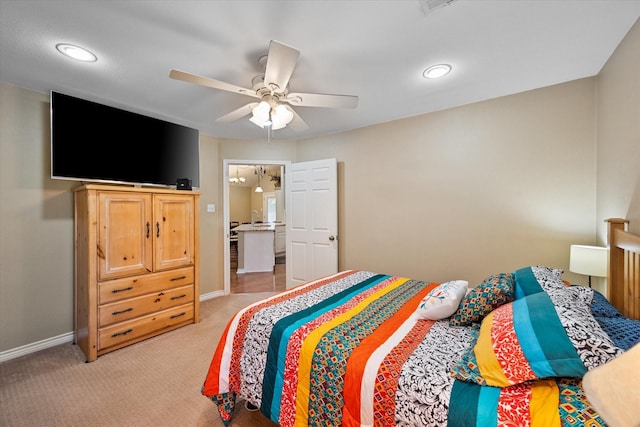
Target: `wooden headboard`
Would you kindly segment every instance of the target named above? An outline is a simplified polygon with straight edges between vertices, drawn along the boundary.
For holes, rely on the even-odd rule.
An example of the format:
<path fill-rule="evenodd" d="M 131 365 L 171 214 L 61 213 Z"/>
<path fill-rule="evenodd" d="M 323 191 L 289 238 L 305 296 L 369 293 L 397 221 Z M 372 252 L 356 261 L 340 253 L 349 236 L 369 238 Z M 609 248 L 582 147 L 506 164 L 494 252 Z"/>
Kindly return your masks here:
<path fill-rule="evenodd" d="M 630 233 L 627 229 L 628 221 L 620 218 L 606 219 L 608 226 L 609 258 L 607 293 L 608 300 L 624 315 L 634 319 L 640 319 L 640 236 Z"/>

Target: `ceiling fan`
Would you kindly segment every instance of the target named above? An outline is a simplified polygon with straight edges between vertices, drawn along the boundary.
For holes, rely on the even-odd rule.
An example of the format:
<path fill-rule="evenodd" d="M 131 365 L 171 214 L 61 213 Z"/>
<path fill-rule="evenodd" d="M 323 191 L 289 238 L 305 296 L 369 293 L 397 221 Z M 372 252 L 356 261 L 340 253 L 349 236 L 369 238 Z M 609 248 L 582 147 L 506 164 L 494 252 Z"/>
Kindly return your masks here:
<path fill-rule="evenodd" d="M 253 78 L 251 89 L 238 86 L 214 79 L 178 70 L 172 69 L 169 74 L 170 78 L 251 97 L 258 99 L 216 119 L 217 122 L 231 122 L 252 114 L 250 121 L 263 128 L 267 128 L 270 138 L 272 130 L 280 129 L 288 125 L 294 130 L 301 131 L 309 128 L 308 124 L 296 113 L 292 106 L 335 108 L 355 108 L 358 103 L 358 96 L 310 93 L 289 92 L 288 85 L 299 56 L 300 52 L 296 49 L 271 39 L 268 54 L 260 59 L 259 63 L 264 64 L 264 73 Z"/>

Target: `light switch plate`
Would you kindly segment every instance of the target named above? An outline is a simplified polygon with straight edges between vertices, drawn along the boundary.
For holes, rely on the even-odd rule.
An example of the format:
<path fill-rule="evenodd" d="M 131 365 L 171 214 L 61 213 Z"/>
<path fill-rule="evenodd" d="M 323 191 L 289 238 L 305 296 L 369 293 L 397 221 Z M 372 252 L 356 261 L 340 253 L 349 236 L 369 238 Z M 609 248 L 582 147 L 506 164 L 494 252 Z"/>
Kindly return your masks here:
<path fill-rule="evenodd" d="M 215 212 L 215 205 L 213 204 L 207 204 L 207 212 Z"/>

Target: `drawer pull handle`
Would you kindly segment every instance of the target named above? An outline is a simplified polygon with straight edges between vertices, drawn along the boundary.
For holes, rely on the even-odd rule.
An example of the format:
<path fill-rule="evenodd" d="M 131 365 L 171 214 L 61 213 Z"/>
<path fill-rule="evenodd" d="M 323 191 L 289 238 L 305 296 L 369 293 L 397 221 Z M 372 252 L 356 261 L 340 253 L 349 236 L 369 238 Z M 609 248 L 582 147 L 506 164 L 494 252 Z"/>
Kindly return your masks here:
<path fill-rule="evenodd" d="M 184 312 L 174 315 L 171 316 L 170 319 L 173 319 L 186 315 L 186 312 Z"/>
<path fill-rule="evenodd" d="M 119 332 L 114 334 L 113 333 L 111 337 L 114 338 L 119 336 L 123 336 L 133 331 L 133 329 L 129 329 L 122 332 Z"/>
<path fill-rule="evenodd" d="M 112 290 L 112 293 L 116 293 L 126 291 L 132 290 L 133 288 L 134 287 L 130 286 L 129 287 L 121 289 L 118 289 Z"/>
<path fill-rule="evenodd" d="M 128 308 L 126 309 L 112 312 L 112 315 L 117 315 L 132 311 L 133 311 L 133 308 Z"/>
<path fill-rule="evenodd" d="M 186 297 L 186 294 L 182 294 L 182 295 L 171 297 L 171 300 L 175 300 L 180 299 Z"/>
<path fill-rule="evenodd" d="M 170 281 L 176 281 L 186 279 L 186 277 L 184 274 L 183 276 L 175 277 L 176 278 L 171 278 Z"/>

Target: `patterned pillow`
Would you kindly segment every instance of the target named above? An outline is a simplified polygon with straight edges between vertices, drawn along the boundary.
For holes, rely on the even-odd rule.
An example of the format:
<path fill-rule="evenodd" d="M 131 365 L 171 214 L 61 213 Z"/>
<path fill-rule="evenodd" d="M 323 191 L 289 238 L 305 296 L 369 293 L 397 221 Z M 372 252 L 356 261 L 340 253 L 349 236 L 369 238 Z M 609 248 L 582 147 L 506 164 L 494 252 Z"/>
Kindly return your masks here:
<path fill-rule="evenodd" d="M 467 290 L 468 282 L 463 280 L 456 280 L 443 283 L 439 285 L 425 296 L 421 301 L 415 313 L 417 319 L 438 320 L 443 319 L 451 316 L 456 310 L 460 302 Z"/>
<path fill-rule="evenodd" d="M 501 273 L 492 275 L 487 278 L 479 285 L 471 290 L 462 300 L 459 305 L 457 310 L 450 320 L 450 326 L 467 326 L 481 321 L 485 316 L 496 308 L 514 299 L 514 277 L 512 273 Z"/>
<path fill-rule="evenodd" d="M 568 306 L 558 307 L 544 291 L 518 299 L 499 307 L 484 318 L 480 327 L 477 339 L 453 368 L 452 375 L 459 380 L 490 386 L 506 387 L 528 381 L 554 377 L 582 377 L 588 370 L 599 366 L 623 353 L 603 331 L 590 313 L 579 306 L 573 307 Z"/>
<path fill-rule="evenodd" d="M 566 288 L 566 291 L 579 301 L 578 302 L 586 305 L 587 306 L 591 306 L 594 299 L 595 294 L 594 289 L 579 285 L 571 286 Z"/>
<path fill-rule="evenodd" d="M 542 266 L 529 266 L 517 270 L 513 272 L 515 284 L 515 299 L 540 292 L 547 292 L 561 288 L 567 288 L 566 284 L 562 281 L 561 277 L 563 270 Z"/>

